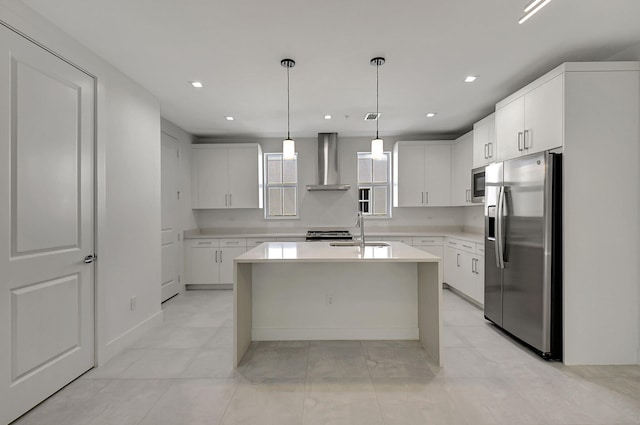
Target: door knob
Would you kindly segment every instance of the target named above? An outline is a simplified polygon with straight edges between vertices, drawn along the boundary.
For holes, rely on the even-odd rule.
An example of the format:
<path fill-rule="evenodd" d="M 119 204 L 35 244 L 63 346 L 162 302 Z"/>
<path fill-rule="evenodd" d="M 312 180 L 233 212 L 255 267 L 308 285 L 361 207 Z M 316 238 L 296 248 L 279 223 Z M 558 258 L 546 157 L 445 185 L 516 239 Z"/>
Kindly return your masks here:
<path fill-rule="evenodd" d="M 97 260 L 97 256 L 93 255 L 88 255 L 84 258 L 83 262 L 87 264 L 88 264 L 92 263 Z"/>

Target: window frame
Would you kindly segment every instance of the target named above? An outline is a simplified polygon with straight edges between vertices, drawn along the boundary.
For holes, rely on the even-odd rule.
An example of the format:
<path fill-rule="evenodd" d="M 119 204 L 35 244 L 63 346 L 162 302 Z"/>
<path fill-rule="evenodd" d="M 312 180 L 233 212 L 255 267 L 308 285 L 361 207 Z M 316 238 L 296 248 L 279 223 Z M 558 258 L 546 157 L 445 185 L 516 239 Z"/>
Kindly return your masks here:
<path fill-rule="evenodd" d="M 375 160 L 372 156 L 371 152 L 357 152 L 356 157 L 356 183 L 357 191 L 356 195 L 357 199 L 357 211 L 360 212 L 363 201 L 360 196 L 361 189 L 369 189 L 369 196 L 368 203 L 370 212 L 363 212 L 363 215 L 369 219 L 391 219 L 392 217 L 393 194 L 392 190 L 393 186 L 392 177 L 393 177 L 392 168 L 392 151 L 386 151 L 382 153 L 387 157 L 387 179 L 386 183 L 372 182 L 360 182 L 360 159 L 366 159 Z M 387 195 L 386 204 L 387 213 L 383 215 L 381 214 L 373 214 L 373 207 L 375 200 L 375 187 L 385 187 Z M 372 176 L 373 174 L 373 163 L 372 165 Z"/>
<path fill-rule="evenodd" d="M 292 220 L 299 219 L 299 203 L 298 160 L 298 155 L 296 152 L 295 157 L 296 179 L 295 183 L 287 183 L 269 184 L 269 166 L 268 162 L 270 157 L 277 158 L 283 161 L 283 154 L 280 152 L 263 153 L 264 185 L 264 219 L 269 220 Z M 269 188 L 291 188 L 295 189 L 295 215 L 269 215 L 269 209 L 270 204 L 269 195 Z M 282 197 L 282 201 L 284 202 L 284 197 Z M 282 174 L 282 168 L 281 170 L 281 176 Z M 282 209 L 284 211 L 284 205 Z"/>

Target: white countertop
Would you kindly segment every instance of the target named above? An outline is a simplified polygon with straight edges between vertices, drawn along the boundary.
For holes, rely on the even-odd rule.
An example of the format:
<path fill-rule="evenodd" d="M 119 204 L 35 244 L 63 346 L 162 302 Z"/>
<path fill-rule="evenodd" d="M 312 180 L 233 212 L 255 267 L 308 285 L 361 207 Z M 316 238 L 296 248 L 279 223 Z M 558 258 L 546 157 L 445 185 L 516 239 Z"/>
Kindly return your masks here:
<path fill-rule="evenodd" d="M 332 247 L 329 242 L 267 242 L 260 245 L 235 258 L 234 261 L 238 263 L 299 262 L 303 263 L 308 262 L 438 262 L 441 258 L 399 242 L 390 241 L 386 247 L 366 247 L 362 253 L 359 246 L 351 247 Z"/>
<path fill-rule="evenodd" d="M 306 236 L 306 229 L 298 228 L 281 228 L 275 229 L 253 228 L 206 228 L 202 229 L 193 229 L 184 232 L 184 239 L 223 238 L 272 238 L 279 237 L 283 238 L 292 237 L 301 238 Z M 366 229 L 366 236 L 370 238 L 426 236 L 436 236 L 457 238 L 477 243 L 484 243 L 484 236 L 480 233 L 475 233 L 463 232 L 459 228 L 439 227 L 433 228 L 400 226 L 397 228 L 377 228 L 372 226 Z M 359 234 L 359 230 L 348 229 L 356 236 Z"/>

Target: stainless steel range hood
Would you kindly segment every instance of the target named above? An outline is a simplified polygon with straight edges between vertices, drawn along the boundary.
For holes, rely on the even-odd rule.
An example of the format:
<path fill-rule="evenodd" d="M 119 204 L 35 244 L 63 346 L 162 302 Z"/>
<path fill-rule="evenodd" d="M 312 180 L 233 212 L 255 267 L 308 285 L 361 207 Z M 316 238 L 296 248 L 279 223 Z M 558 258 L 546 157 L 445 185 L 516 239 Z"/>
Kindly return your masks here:
<path fill-rule="evenodd" d="M 318 184 L 314 185 L 307 185 L 306 189 L 310 191 L 343 191 L 351 189 L 349 184 L 341 184 L 338 165 L 338 133 L 318 133 Z"/>

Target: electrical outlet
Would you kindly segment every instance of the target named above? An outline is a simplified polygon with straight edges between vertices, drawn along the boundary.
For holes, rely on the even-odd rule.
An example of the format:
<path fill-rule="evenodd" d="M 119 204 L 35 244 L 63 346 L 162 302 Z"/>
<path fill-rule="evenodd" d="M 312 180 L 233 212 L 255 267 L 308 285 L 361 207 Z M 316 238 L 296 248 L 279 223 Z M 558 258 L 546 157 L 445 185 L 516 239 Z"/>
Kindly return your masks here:
<path fill-rule="evenodd" d="M 132 296 L 130 299 L 130 310 L 133 311 L 136 309 L 136 300 L 137 302 L 136 296 Z"/>
<path fill-rule="evenodd" d="M 326 305 L 332 305 L 334 302 L 334 296 L 329 294 L 327 295 L 326 296 Z"/>

